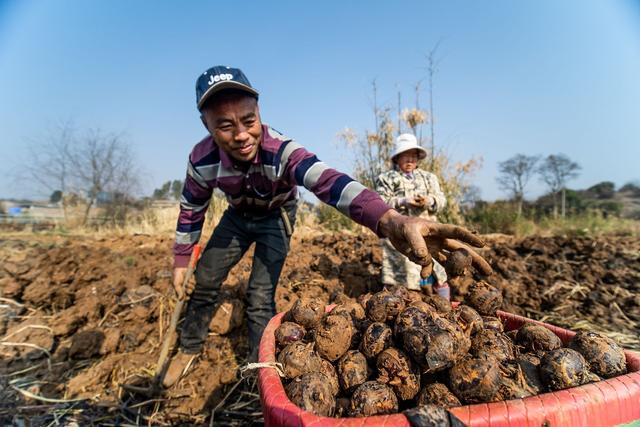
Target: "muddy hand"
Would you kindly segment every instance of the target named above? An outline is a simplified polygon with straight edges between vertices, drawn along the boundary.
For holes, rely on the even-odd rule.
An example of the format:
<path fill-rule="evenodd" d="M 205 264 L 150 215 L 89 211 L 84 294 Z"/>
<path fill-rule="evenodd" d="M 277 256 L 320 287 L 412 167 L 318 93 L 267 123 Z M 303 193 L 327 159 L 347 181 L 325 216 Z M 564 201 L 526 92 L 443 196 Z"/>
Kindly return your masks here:
<path fill-rule="evenodd" d="M 431 275 L 433 266 L 432 255 L 441 263 L 446 262 L 447 254 L 457 249 L 465 248 L 472 257 L 474 267 L 482 273 L 488 275 L 492 273 L 492 268 L 480 255 L 469 246 L 483 247 L 484 243 L 479 237 L 462 227 L 446 224 L 442 224 L 420 218 L 403 216 L 394 210 L 389 210 L 381 218 L 379 222 L 379 232 L 390 240 L 394 247 L 414 262 L 422 266 L 421 276 L 425 278 Z"/>
<path fill-rule="evenodd" d="M 188 295 L 192 292 L 185 289 L 183 289 L 183 283 L 188 269 L 185 267 L 176 267 L 173 271 L 173 285 L 179 300 L 184 299 L 185 294 Z"/>

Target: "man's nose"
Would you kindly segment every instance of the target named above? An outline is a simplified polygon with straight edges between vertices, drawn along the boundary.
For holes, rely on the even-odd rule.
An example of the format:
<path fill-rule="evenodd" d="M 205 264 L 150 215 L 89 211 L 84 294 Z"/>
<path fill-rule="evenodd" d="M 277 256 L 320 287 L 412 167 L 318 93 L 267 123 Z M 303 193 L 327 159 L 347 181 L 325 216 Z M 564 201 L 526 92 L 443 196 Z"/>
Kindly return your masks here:
<path fill-rule="evenodd" d="M 246 127 L 242 126 L 239 126 L 233 138 L 237 141 L 244 141 L 248 139 L 249 138 L 249 134 Z"/>

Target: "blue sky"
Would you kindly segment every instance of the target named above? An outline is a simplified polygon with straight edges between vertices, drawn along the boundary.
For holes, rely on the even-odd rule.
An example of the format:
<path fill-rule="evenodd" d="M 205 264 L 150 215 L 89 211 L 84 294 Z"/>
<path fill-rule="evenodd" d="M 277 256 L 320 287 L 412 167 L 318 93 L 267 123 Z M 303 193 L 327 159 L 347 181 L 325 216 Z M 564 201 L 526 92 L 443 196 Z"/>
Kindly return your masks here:
<path fill-rule="evenodd" d="M 378 82 L 380 103 L 395 107 L 398 88 L 407 104 L 413 104 L 412 86 L 425 76 L 425 55 L 440 39 L 441 60 L 435 82 L 435 119 L 438 142 L 458 161 L 481 155 L 485 163 L 474 179 L 487 200 L 502 196 L 495 182 L 497 163 L 517 153 L 538 154 L 565 153 L 582 166 L 581 176 L 570 184 L 580 189 L 608 179 L 620 185 L 640 177 L 640 3 L 636 1 L 408 1 L 238 2 L 14 1 L 0 1 L 0 197 L 38 196 L 38 188 L 14 177 L 28 157 L 27 144 L 43 139 L 58 122 L 72 120 L 77 127 L 124 133 L 134 149 L 144 173 L 143 183 L 146 194 L 166 180 L 184 177 L 187 153 L 204 134 L 195 106 L 194 82 L 197 75 L 214 64 L 240 66 L 260 93 L 263 120 L 300 142 L 328 163 L 350 172 L 352 166 L 350 153 L 337 147 L 336 134 L 347 126 L 360 132 L 373 126 L 370 85 L 374 77 Z M 543 185 L 533 181 L 529 196 L 540 194 Z"/>

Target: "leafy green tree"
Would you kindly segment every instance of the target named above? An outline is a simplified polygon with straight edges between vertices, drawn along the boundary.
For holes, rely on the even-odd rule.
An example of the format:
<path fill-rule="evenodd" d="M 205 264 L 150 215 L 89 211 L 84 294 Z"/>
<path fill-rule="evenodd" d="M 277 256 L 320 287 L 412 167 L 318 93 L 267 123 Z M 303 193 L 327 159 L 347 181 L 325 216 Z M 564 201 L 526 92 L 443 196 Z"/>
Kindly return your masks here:
<path fill-rule="evenodd" d="M 180 180 L 174 180 L 171 185 L 171 193 L 172 197 L 176 200 L 180 200 L 180 199 L 182 192 L 184 183 Z"/>
<path fill-rule="evenodd" d="M 50 196 L 49 201 L 52 205 L 53 204 L 60 202 L 62 200 L 63 194 L 61 190 L 54 190 Z"/>

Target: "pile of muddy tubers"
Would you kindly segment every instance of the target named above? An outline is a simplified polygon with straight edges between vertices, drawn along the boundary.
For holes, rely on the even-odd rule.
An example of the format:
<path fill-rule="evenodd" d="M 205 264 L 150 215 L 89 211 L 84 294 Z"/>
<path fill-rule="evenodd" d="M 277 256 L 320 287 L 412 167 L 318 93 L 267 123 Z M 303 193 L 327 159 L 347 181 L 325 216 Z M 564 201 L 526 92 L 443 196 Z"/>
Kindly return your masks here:
<path fill-rule="evenodd" d="M 544 326 L 528 322 L 518 330 L 505 332 L 496 312 L 502 304 L 501 292 L 483 280 L 472 285 L 465 302 L 454 308 L 441 297 L 397 287 L 352 299 L 341 293 L 334 300 L 337 305 L 327 313 L 324 303 L 314 299 L 299 299 L 285 315 L 275 334 L 278 349 L 277 360 L 283 366 L 285 390 L 290 400 L 302 408 L 320 416 L 359 417 L 394 413 L 428 404 L 448 408 L 469 404 L 522 398 L 545 392 L 573 387 L 626 373 L 624 350 L 609 338 L 593 332 L 579 332 L 565 348 L 557 336 Z"/>

